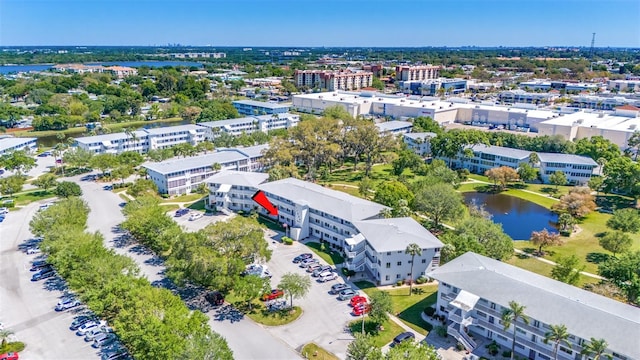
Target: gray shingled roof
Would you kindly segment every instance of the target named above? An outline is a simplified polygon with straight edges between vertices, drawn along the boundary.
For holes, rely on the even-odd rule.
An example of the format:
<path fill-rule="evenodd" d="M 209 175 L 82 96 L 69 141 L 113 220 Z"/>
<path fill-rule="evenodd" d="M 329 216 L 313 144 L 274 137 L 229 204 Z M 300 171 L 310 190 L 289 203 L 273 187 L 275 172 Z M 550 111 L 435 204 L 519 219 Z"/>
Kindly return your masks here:
<path fill-rule="evenodd" d="M 403 218 L 379 219 L 353 222 L 355 226 L 365 237 L 377 252 L 398 251 L 404 251 L 410 243 L 415 243 L 423 249 L 442 247 L 442 242 L 426 229 L 412 218 L 408 217 Z"/>
<path fill-rule="evenodd" d="M 389 121 L 375 124 L 381 132 L 386 131 L 391 131 L 401 129 L 407 127 L 411 127 L 414 125 L 410 122 L 404 121 L 397 121 L 393 120 L 395 121 Z"/>
<path fill-rule="evenodd" d="M 142 165 L 144 167 L 148 169 L 164 175 L 180 171 L 184 171 L 203 167 L 210 166 L 215 163 L 224 164 L 245 159 L 248 157 L 238 151 L 227 150 L 199 156 L 176 159 L 156 163 L 154 162 L 148 162 Z"/>
<path fill-rule="evenodd" d="M 306 203 L 310 207 L 346 220 L 352 222 L 371 218 L 378 215 L 385 206 L 338 191 L 329 189 L 315 184 L 292 178 L 289 178 L 260 185 L 259 188 L 264 191 L 290 200 L 296 203 Z"/>
<path fill-rule="evenodd" d="M 599 166 L 593 159 L 589 157 L 570 154 L 544 153 L 539 153 L 538 155 L 541 163 L 546 163 L 550 162 L 559 163 L 564 163 L 582 165 L 586 165 Z"/>
<path fill-rule="evenodd" d="M 478 144 L 473 145 L 468 147 L 475 151 L 487 154 L 512 158 L 519 159 L 527 159 L 531 153 L 530 151 L 523 150 L 504 147 L 490 145 Z"/>
<path fill-rule="evenodd" d="M 223 170 L 211 176 L 206 182 L 208 183 L 225 184 L 229 184 L 237 186 L 248 186 L 256 188 L 258 187 L 258 185 L 264 182 L 268 179 L 269 175 L 265 173 L 249 172 L 244 172 L 232 170 Z"/>
<path fill-rule="evenodd" d="M 587 340 L 592 337 L 605 339 L 609 344 L 609 348 L 618 353 L 636 359 L 640 359 L 640 347 L 637 342 L 640 337 L 640 309 L 516 267 L 472 252 L 468 252 L 435 270 L 429 273 L 428 276 L 479 296 L 490 301 L 506 307 L 511 300 L 525 306 L 525 314 L 546 324 L 565 324 L 570 333 Z"/>

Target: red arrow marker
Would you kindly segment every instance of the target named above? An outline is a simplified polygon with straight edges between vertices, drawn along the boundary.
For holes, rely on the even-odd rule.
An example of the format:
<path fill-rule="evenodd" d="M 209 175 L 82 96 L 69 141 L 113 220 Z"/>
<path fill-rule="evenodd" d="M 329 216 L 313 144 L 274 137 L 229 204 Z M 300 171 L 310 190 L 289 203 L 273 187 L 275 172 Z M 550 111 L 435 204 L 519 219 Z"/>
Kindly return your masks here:
<path fill-rule="evenodd" d="M 252 197 L 252 201 L 253 200 L 258 204 L 268 211 L 270 215 L 274 216 L 278 216 L 278 211 L 276 207 L 270 202 L 262 190 L 258 190 Z"/>

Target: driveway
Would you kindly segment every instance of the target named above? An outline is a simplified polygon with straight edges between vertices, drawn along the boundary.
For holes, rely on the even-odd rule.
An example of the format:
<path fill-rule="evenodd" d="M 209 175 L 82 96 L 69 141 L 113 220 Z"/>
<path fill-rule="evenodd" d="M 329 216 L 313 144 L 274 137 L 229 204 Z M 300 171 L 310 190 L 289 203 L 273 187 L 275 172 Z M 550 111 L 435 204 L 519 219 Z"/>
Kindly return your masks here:
<path fill-rule="evenodd" d="M 97 351 L 68 329 L 73 319 L 73 311 L 55 312 L 54 308 L 62 294 L 63 284 L 57 277 L 35 282 L 29 281 L 33 273 L 29 271 L 32 261 L 38 255 L 27 255 L 18 248 L 21 243 L 33 237 L 29 230 L 29 221 L 39 207 L 39 203 L 32 203 L 18 211 L 13 211 L 8 214 L 4 222 L 0 224 L 0 284 L 0 320 L 6 328 L 15 332 L 14 338 L 27 344 L 25 349 L 19 356 L 25 359 L 98 359 Z"/>

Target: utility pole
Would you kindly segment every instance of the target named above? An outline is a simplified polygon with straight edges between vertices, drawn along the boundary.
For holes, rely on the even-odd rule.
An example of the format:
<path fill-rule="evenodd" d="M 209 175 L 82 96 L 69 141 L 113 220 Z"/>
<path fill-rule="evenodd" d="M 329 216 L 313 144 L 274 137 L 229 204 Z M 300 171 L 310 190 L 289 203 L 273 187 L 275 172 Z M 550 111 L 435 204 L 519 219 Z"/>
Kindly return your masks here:
<path fill-rule="evenodd" d="M 593 71 L 593 61 L 594 49 L 596 32 L 592 33 L 592 37 L 589 55 L 590 67 L 590 71 Z"/>

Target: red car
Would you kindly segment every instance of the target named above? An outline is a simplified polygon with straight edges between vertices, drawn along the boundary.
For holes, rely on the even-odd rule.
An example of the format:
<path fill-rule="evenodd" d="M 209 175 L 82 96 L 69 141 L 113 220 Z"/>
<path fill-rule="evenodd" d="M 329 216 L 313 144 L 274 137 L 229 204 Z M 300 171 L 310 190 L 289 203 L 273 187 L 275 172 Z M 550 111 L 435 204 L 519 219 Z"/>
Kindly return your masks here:
<path fill-rule="evenodd" d="M 370 305 L 365 303 L 361 303 L 361 304 L 356 305 L 353 310 L 353 315 L 356 316 L 360 316 L 369 312 L 371 309 Z"/>
<path fill-rule="evenodd" d="M 354 307 L 359 304 L 363 303 L 367 303 L 367 299 L 363 296 L 357 295 L 353 297 L 352 297 L 350 301 L 350 305 Z"/>
<path fill-rule="evenodd" d="M 262 301 L 267 301 L 276 299 L 281 297 L 285 295 L 284 294 L 283 290 L 279 289 L 273 289 L 270 293 L 264 294 L 261 298 Z"/>
<path fill-rule="evenodd" d="M 19 356 L 17 352 L 7 352 L 9 353 L 0 354 L 0 360 L 18 360 L 19 358 Z"/>

